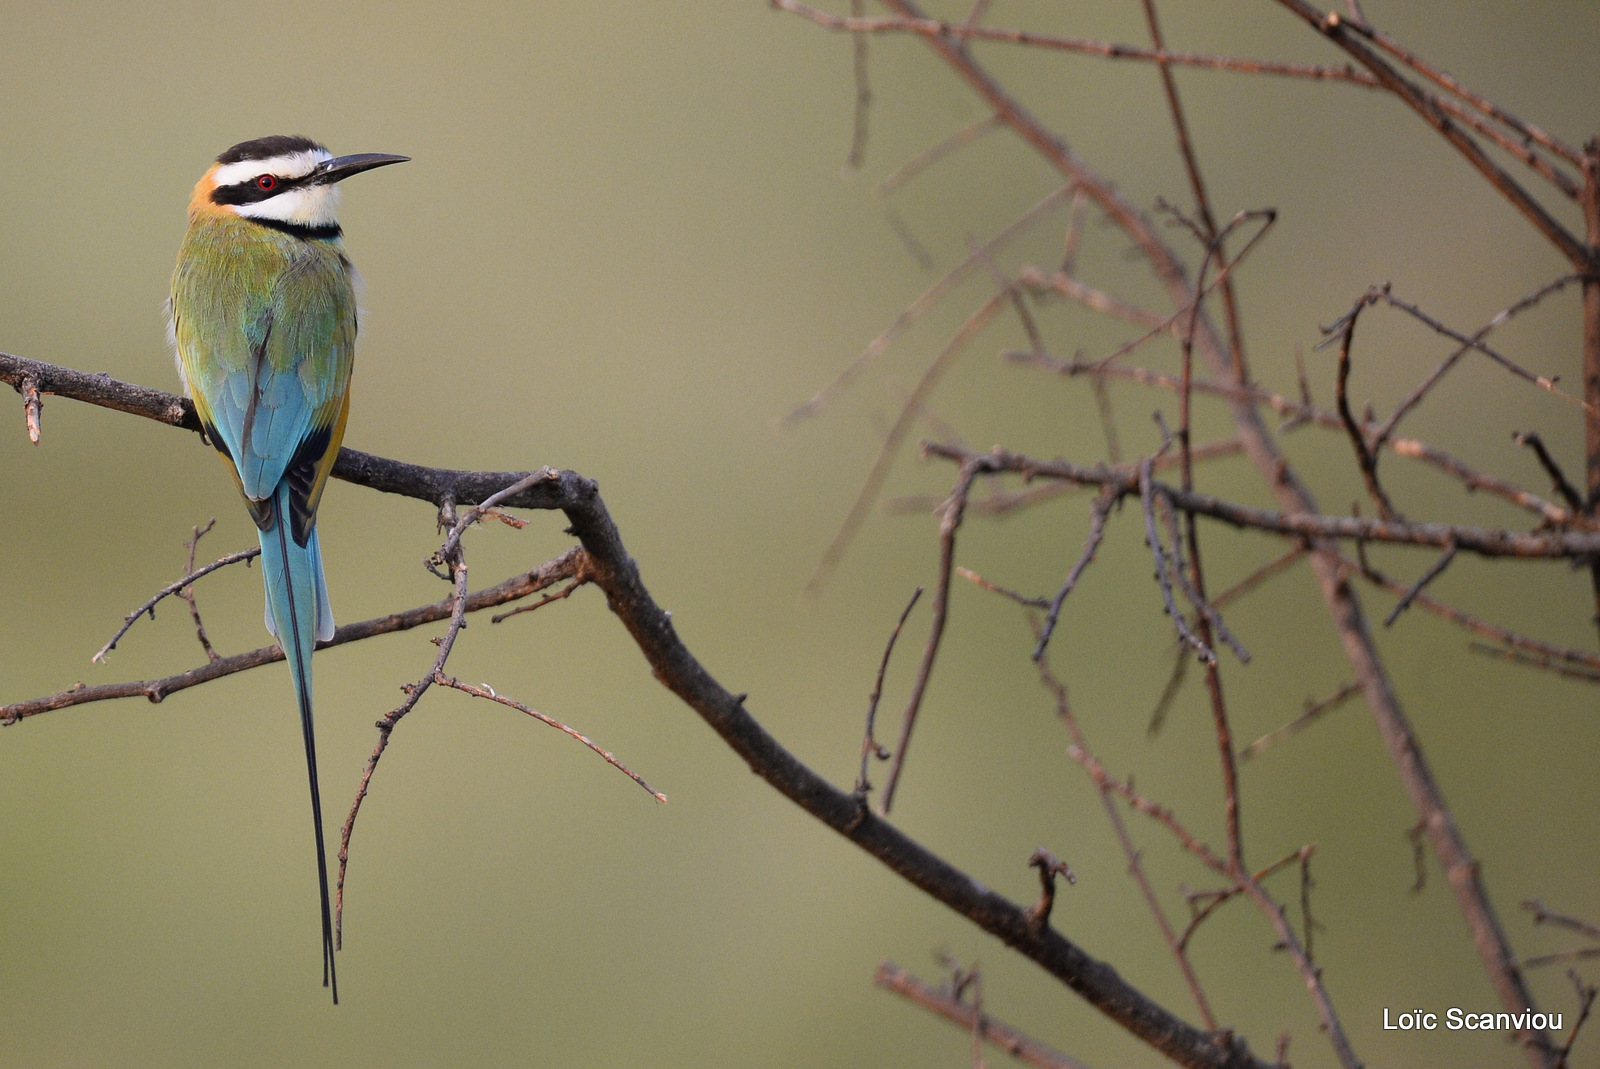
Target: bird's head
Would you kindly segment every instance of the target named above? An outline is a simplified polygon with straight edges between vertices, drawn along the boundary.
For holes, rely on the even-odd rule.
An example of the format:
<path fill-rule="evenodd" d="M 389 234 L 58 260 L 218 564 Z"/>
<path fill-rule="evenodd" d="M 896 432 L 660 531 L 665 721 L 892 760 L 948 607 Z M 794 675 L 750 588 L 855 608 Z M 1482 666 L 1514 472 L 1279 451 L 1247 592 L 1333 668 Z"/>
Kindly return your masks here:
<path fill-rule="evenodd" d="M 258 221 L 314 229 L 337 229 L 337 183 L 350 176 L 377 167 L 408 161 L 406 156 L 370 153 L 334 157 L 323 145 L 302 136 L 278 135 L 242 142 L 223 152 L 196 185 L 190 208 L 191 212 L 229 212 Z"/>

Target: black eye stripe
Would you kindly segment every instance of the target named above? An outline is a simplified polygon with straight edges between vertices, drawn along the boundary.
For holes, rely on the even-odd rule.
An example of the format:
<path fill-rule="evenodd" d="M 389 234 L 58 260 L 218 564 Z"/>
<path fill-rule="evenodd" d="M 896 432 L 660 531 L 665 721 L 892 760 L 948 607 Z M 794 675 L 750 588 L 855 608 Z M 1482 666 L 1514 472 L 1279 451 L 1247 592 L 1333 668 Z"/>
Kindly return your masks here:
<path fill-rule="evenodd" d="M 221 205 L 242 205 L 261 202 L 296 188 L 312 184 L 310 175 L 299 178 L 290 178 L 279 176 L 258 175 L 227 186 L 219 186 L 212 191 L 211 198 L 213 203 Z M 269 188 L 262 188 L 258 181 L 266 176 L 275 179 Z"/>

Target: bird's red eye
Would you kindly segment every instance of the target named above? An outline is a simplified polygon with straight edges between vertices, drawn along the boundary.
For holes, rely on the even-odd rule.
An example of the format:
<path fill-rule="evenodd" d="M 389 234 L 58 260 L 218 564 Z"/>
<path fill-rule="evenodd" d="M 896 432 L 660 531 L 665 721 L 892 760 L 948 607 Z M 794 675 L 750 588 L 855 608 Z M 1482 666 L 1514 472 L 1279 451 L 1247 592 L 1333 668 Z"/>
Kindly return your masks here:
<path fill-rule="evenodd" d="M 274 175 L 268 174 L 264 174 L 256 178 L 255 183 L 260 190 L 265 191 L 272 191 L 278 184 L 278 180 Z"/>

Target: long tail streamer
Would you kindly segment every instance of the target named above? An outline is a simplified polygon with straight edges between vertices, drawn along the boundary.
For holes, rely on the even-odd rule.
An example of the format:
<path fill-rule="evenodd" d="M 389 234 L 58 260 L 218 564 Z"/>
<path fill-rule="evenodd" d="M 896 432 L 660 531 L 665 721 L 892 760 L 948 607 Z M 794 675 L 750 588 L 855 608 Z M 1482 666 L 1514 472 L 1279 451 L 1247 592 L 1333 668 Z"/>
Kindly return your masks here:
<path fill-rule="evenodd" d="M 318 877 L 320 886 L 325 988 L 330 986 L 334 1004 L 338 1003 L 332 920 L 314 735 L 312 691 L 312 654 L 316 639 L 331 637 L 332 625 L 318 541 L 314 528 L 305 546 L 298 545 L 289 530 L 290 484 L 286 477 L 274 492 L 274 514 L 278 519 L 270 529 L 259 531 L 270 629 L 277 635 L 289 665 L 302 720 L 316 842 Z"/>

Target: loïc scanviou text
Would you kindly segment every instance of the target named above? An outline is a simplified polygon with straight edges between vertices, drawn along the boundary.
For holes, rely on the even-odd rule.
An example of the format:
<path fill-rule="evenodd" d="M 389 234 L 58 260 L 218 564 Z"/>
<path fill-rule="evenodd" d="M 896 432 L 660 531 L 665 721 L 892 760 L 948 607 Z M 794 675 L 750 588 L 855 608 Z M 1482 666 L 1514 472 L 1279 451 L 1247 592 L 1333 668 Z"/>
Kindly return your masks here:
<path fill-rule="evenodd" d="M 1451 1006 L 1442 1013 L 1418 1009 L 1396 1012 L 1388 1008 L 1383 1009 L 1383 1029 L 1388 1030 L 1433 1031 L 1443 1026 L 1447 1030 L 1518 1031 L 1526 1029 L 1560 1031 L 1563 1027 L 1563 1013 L 1523 1012 L 1474 1012 Z"/>

